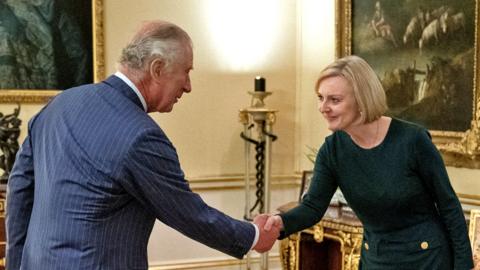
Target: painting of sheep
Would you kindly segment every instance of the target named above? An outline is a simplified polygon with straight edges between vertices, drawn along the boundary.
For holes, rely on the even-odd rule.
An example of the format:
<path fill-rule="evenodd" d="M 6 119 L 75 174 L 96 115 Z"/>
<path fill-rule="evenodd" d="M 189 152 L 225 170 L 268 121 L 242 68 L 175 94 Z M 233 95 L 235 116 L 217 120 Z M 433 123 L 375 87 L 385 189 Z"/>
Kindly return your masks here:
<path fill-rule="evenodd" d="M 389 109 L 388 114 L 421 124 L 432 130 L 445 131 L 464 132 L 469 129 L 473 118 L 476 74 L 474 70 L 477 56 L 475 20 L 478 10 L 478 0 L 350 0 L 351 12 L 345 14 L 351 14 L 351 53 L 361 56 L 371 64 L 381 80 L 386 92 Z"/>

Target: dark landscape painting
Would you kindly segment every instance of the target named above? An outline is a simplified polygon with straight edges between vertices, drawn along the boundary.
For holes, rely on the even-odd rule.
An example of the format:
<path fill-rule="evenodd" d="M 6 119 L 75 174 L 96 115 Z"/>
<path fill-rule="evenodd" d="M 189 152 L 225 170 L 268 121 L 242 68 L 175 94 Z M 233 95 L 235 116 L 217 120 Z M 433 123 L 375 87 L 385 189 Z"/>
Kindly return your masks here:
<path fill-rule="evenodd" d="M 386 92 L 390 115 L 421 124 L 431 130 L 464 132 L 469 129 L 473 114 L 474 87 L 475 31 L 476 0 L 402 0 L 392 1 L 358 0 L 352 2 L 352 53 L 360 56 L 367 60 L 374 68 L 381 80 Z"/>

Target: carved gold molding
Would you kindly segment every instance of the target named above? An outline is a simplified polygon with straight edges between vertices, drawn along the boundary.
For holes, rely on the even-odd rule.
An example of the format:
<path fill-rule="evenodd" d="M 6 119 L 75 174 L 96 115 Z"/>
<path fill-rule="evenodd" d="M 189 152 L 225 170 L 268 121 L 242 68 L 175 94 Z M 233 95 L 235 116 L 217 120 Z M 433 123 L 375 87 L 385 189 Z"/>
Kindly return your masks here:
<path fill-rule="evenodd" d="M 4 218 L 5 216 L 6 207 L 5 202 L 6 204 L 6 199 L 4 198 L 0 198 L 0 217 Z"/>

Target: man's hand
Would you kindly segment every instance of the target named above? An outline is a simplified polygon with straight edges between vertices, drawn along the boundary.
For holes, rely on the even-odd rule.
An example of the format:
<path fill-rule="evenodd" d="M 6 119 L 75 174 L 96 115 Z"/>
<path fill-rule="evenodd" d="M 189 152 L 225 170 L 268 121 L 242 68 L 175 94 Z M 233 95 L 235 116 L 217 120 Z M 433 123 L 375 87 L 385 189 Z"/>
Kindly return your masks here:
<path fill-rule="evenodd" d="M 282 227 L 276 226 L 278 223 L 271 221 L 267 231 L 265 228 L 266 224 L 273 216 L 266 214 L 261 214 L 254 217 L 253 223 L 257 225 L 260 235 L 257 243 L 253 249 L 258 252 L 261 253 L 269 251 L 272 247 L 279 236 Z M 280 220 L 280 224 L 282 224 L 280 217 L 278 217 Z"/>

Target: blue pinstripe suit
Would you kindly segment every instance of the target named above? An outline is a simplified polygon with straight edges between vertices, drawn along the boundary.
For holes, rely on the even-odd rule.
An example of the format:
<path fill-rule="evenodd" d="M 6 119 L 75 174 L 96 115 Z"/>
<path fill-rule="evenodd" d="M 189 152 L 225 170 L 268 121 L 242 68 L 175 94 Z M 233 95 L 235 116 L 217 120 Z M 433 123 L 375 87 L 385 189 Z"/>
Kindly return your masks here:
<path fill-rule="evenodd" d="M 29 132 L 19 152 L 8 183 L 7 202 L 7 265 L 9 270 L 22 269 L 147 269 L 147 243 L 156 218 L 191 238 L 230 255 L 240 258 L 251 248 L 256 229 L 249 223 L 233 219 L 205 204 L 197 194 L 192 193 L 181 169 L 175 149 L 161 129 L 144 111 L 138 98 L 131 88 L 116 76 L 112 76 L 103 82 L 69 89 L 57 96 L 29 122 Z"/>

